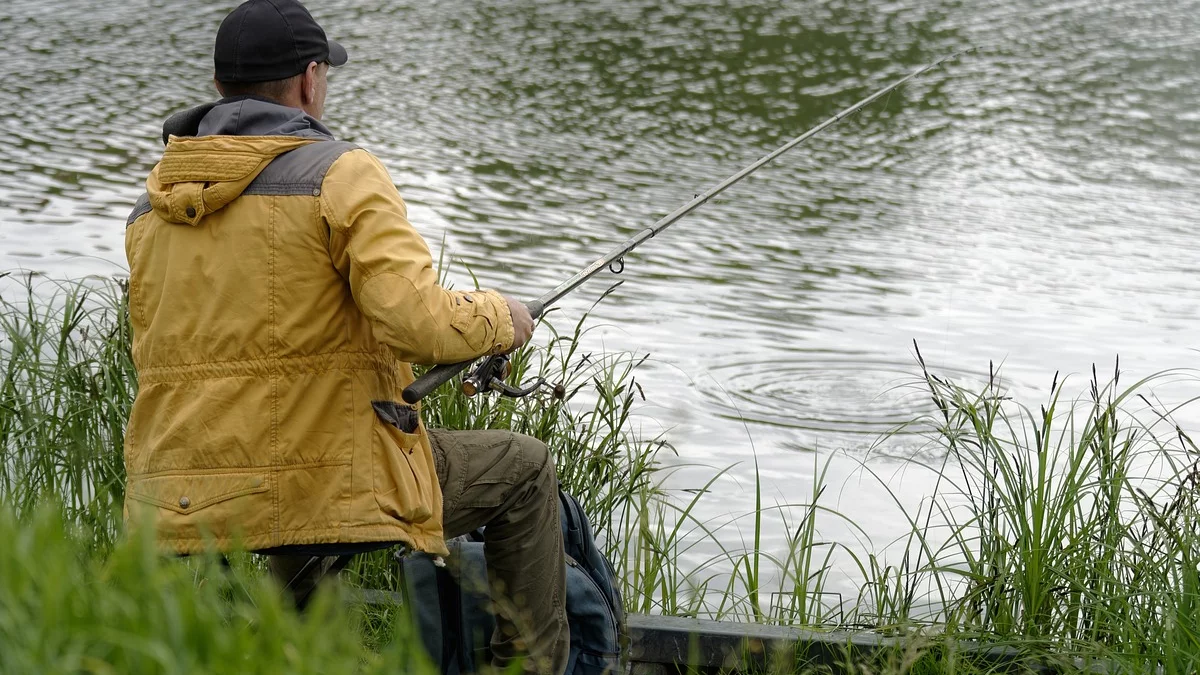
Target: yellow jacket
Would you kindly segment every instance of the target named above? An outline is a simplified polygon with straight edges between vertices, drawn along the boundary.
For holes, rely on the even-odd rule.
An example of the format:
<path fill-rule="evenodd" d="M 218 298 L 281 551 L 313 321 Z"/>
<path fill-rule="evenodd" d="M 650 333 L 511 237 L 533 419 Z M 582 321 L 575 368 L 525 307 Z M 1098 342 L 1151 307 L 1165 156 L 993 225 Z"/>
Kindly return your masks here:
<path fill-rule="evenodd" d="M 509 349 L 514 337 L 506 301 L 494 291 L 452 292 L 439 287 L 427 245 L 406 218 L 406 208 L 383 166 L 368 152 L 332 139 L 322 125 L 295 109 L 249 98 L 224 101 L 178 115 L 168 121 L 169 143 L 128 223 L 125 246 L 130 268 L 130 309 L 139 389 L 126 432 L 127 518 L 152 513 L 165 549 L 192 554 L 212 542 L 223 548 L 236 544 L 255 550 L 285 545 L 397 541 L 434 553 L 444 552 L 441 495 L 424 425 L 405 432 L 392 422 L 417 413 L 400 403 L 400 391 L 414 379 L 409 363 L 448 363 Z"/>

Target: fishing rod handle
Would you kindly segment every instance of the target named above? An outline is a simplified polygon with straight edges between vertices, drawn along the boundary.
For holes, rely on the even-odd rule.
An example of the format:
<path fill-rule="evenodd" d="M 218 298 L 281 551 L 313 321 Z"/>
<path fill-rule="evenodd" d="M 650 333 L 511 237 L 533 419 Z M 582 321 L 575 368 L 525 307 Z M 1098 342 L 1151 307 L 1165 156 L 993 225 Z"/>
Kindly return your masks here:
<path fill-rule="evenodd" d="M 436 365 L 403 390 L 402 395 L 404 402 L 411 405 L 417 403 L 437 388 L 450 380 L 473 363 L 473 359 L 457 363 Z M 534 300 L 526 305 L 531 317 L 535 320 L 541 316 L 545 309 L 545 304 L 540 300 Z"/>
<path fill-rule="evenodd" d="M 404 402 L 411 405 L 417 403 L 441 385 L 447 382 L 474 362 L 469 360 L 457 363 L 436 365 L 403 390 L 402 395 Z"/>

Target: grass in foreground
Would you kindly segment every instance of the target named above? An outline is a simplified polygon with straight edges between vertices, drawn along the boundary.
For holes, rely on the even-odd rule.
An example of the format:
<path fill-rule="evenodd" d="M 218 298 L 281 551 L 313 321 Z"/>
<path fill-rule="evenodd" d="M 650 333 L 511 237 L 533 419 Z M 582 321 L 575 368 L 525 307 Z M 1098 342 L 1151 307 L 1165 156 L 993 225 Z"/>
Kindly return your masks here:
<path fill-rule="evenodd" d="M 0 616 L 0 672 L 57 674 L 226 673 L 248 674 L 305 673 L 434 673 L 402 633 L 377 651 L 362 647 L 355 615 L 335 593 L 323 593 L 303 617 L 283 606 L 281 593 L 265 577 L 245 569 L 224 569 L 214 562 L 170 560 L 158 556 L 151 538 L 135 535 L 115 546 L 107 556 L 99 556 L 87 537 L 78 537 L 59 512 L 44 508 L 19 521 L 9 507 L 0 506 Z"/>

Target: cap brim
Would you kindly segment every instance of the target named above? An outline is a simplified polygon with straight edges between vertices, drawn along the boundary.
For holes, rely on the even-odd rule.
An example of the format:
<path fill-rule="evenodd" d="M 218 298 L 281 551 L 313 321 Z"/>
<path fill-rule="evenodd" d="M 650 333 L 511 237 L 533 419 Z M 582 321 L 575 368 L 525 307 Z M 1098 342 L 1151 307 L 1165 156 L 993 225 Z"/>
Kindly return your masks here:
<path fill-rule="evenodd" d="M 327 60 L 330 65 L 334 67 L 339 67 L 345 64 L 348 60 L 348 55 L 346 50 L 337 42 L 333 40 L 328 40 L 329 55 Z"/>

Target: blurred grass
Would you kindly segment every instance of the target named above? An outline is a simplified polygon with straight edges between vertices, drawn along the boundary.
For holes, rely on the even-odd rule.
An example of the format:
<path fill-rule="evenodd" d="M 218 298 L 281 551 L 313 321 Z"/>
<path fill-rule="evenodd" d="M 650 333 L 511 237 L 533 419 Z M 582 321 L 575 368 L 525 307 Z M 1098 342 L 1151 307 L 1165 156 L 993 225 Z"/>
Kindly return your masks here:
<path fill-rule="evenodd" d="M 265 577 L 244 568 L 226 569 L 212 560 L 168 560 L 159 556 L 149 532 L 126 537 L 101 557 L 91 545 L 91 539 L 64 525 L 63 512 L 42 507 L 20 520 L 9 506 L 0 506 L 0 605 L 0 672 L 53 674 L 230 673 L 244 674 L 433 673 L 432 668 L 402 631 L 375 650 L 362 646 L 357 617 L 332 587 L 321 594 L 303 617 L 284 605 L 281 594 Z"/>

